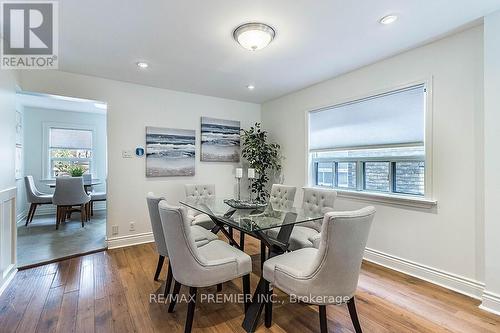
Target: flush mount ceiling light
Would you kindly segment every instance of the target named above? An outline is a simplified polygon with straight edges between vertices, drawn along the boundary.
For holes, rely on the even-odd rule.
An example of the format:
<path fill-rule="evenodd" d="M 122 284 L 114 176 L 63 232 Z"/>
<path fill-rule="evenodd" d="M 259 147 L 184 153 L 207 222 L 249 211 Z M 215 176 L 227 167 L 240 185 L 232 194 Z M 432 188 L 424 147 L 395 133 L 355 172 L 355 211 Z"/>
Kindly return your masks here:
<path fill-rule="evenodd" d="M 149 64 L 145 62 L 137 62 L 136 64 L 139 68 L 144 69 L 148 68 L 149 66 Z"/>
<path fill-rule="evenodd" d="M 388 25 L 394 23 L 398 18 L 398 16 L 393 14 L 389 14 L 391 15 L 387 15 L 381 18 L 379 21 L 381 24 Z"/>
<path fill-rule="evenodd" d="M 255 88 L 255 86 L 253 85 L 247 85 L 247 89 L 250 90 L 254 90 Z"/>
<path fill-rule="evenodd" d="M 243 24 L 238 27 L 234 30 L 233 35 L 234 39 L 243 47 L 248 50 L 253 51 L 259 50 L 265 47 L 274 39 L 275 35 L 275 30 L 267 24 L 261 23 L 249 23 Z"/>

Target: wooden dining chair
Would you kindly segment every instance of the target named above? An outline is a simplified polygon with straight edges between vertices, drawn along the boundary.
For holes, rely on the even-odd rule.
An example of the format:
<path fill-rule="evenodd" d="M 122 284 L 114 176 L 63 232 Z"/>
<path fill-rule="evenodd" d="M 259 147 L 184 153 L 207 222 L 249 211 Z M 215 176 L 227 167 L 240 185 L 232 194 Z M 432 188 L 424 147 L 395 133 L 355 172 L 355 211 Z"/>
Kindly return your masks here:
<path fill-rule="evenodd" d="M 33 177 L 30 175 L 25 176 L 25 185 L 26 191 L 27 201 L 30 205 L 29 211 L 26 220 L 26 226 L 32 221 L 35 214 L 36 208 L 41 205 L 48 204 L 52 204 L 52 194 L 46 194 L 39 191 L 35 185 Z"/>
<path fill-rule="evenodd" d="M 67 214 L 71 211 L 80 211 L 82 227 L 84 227 L 84 223 L 88 220 L 89 214 L 89 205 L 91 198 L 86 192 L 84 188 L 83 177 L 60 177 L 56 179 L 56 188 L 52 200 L 53 204 L 57 206 L 56 223 L 56 231 L 59 227 L 60 223 L 66 221 Z M 80 207 L 75 209 L 75 206 Z"/>

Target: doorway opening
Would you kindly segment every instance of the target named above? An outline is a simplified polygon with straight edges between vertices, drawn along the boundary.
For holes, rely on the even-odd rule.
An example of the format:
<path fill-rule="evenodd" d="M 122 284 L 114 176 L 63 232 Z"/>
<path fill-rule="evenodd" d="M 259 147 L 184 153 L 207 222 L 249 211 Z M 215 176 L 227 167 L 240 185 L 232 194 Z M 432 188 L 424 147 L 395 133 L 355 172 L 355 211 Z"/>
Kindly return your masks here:
<path fill-rule="evenodd" d="M 107 106 L 106 102 L 71 97 L 50 95 L 33 92 L 19 91 L 16 96 L 17 100 L 16 176 L 17 194 L 16 210 L 17 218 L 17 261 L 19 269 L 83 254 L 106 249 L 107 151 Z"/>

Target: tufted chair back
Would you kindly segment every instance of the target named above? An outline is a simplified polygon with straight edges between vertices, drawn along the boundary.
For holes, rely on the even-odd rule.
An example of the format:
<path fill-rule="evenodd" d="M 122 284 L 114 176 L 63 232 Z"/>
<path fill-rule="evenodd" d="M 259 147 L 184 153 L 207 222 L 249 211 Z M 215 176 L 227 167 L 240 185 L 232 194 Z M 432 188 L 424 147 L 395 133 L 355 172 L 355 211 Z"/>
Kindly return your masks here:
<path fill-rule="evenodd" d="M 340 297 L 352 298 L 357 288 L 362 260 L 370 229 L 375 213 L 375 208 L 370 206 L 356 211 L 342 212 L 330 212 L 325 215 L 322 225 L 320 244 L 314 259 L 311 263 L 304 263 L 304 269 L 291 272 L 284 267 L 275 270 L 273 279 L 276 286 L 288 293 L 292 293 L 300 297 L 304 296 L 314 299 L 322 299 L 316 304 L 326 304 L 330 303 L 329 299 L 336 300 Z M 312 249 L 303 249 L 292 252 L 297 254 L 296 260 L 300 260 L 300 251 L 308 251 Z"/>
<path fill-rule="evenodd" d="M 273 184 L 271 190 L 269 202 L 274 210 L 290 209 L 293 207 L 296 190 L 296 187 L 277 184 Z"/>
<path fill-rule="evenodd" d="M 193 201 L 211 199 L 215 199 L 215 184 L 186 184 L 185 187 L 186 201 Z M 202 213 L 189 209 L 187 215 L 196 216 Z"/>
<path fill-rule="evenodd" d="M 302 206 L 305 215 L 313 215 L 324 214 L 330 211 L 333 211 L 334 204 L 337 194 L 336 190 L 325 189 L 307 188 L 303 188 L 303 201 Z M 322 221 L 312 221 L 299 225 L 308 227 L 314 229 L 319 232 L 321 231 L 321 227 Z"/>

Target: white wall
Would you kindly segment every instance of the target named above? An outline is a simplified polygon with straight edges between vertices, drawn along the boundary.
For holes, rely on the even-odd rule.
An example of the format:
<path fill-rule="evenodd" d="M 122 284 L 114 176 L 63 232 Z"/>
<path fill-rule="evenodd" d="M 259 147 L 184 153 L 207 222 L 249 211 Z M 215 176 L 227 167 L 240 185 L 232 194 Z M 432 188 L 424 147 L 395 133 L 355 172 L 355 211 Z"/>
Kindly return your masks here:
<path fill-rule="evenodd" d="M 500 189 L 500 153 L 499 149 L 500 137 L 500 33 L 500 11 L 485 18 L 484 25 L 485 32 L 484 41 L 485 48 L 484 61 L 485 72 L 484 76 L 485 86 L 485 171 L 485 270 L 486 286 L 483 298 L 483 307 L 500 314 Z"/>
<path fill-rule="evenodd" d="M 188 183 L 214 183 L 218 194 L 224 196 L 233 196 L 235 190 L 234 169 L 236 164 L 228 163 L 200 162 L 198 154 L 196 164 L 196 176 L 190 177 L 145 178 L 145 158 L 122 159 L 122 149 L 133 149 L 137 146 L 145 144 L 145 126 L 154 126 L 193 129 L 197 130 L 197 153 L 199 150 L 200 116 L 208 116 L 226 119 L 241 120 L 241 127 L 247 127 L 260 120 L 260 105 L 167 90 L 57 71 L 24 71 L 21 76 L 21 86 L 23 90 L 90 99 L 108 102 L 108 237 L 113 237 L 111 246 L 121 245 L 136 241 L 151 240 L 150 236 L 142 234 L 151 232 L 147 213 L 145 197 L 148 191 L 164 194 L 171 203 L 175 203 L 184 198 L 183 184 Z M 120 235 L 111 235 L 111 227 L 114 223 L 120 227 Z M 136 232 L 129 231 L 129 224 L 133 220 L 136 224 Z M 126 239 L 117 238 L 125 235 Z"/>
<path fill-rule="evenodd" d="M 22 171 L 21 178 L 16 180 L 16 189 L 17 187 L 16 196 L 16 222 L 21 220 L 27 215 L 26 208 L 26 204 L 27 200 L 26 195 L 24 177 L 24 155 L 25 157 L 24 148 L 24 136 L 25 135 L 21 135 L 21 143 L 23 146 L 23 154 Z M 24 133 L 24 107 L 20 104 L 18 99 L 16 97 L 16 111 L 22 114 L 22 134 Z"/>
<path fill-rule="evenodd" d="M 13 275 L 15 271 L 15 262 L 16 256 L 15 249 L 16 231 L 15 224 L 16 220 L 15 205 L 16 192 L 15 187 L 15 137 L 16 133 L 15 96 L 17 77 L 15 72 L 4 70 L 0 70 L 0 293 L 2 292 L 7 282 Z"/>
<path fill-rule="evenodd" d="M 43 164 L 46 163 L 46 156 L 44 156 L 44 129 L 44 123 L 56 123 L 61 124 L 86 126 L 95 129 L 93 140 L 94 149 L 93 168 L 93 177 L 102 180 L 102 184 L 95 186 L 95 191 L 105 191 L 105 180 L 107 176 L 107 172 L 106 167 L 107 163 L 106 148 L 106 115 L 102 114 L 83 112 L 77 112 L 29 107 L 24 107 L 24 174 L 33 176 L 38 189 L 46 193 L 53 193 L 54 190 L 47 186 L 47 175 L 43 174 Z M 55 212 L 55 207 L 48 205 L 43 205 L 38 208 L 36 214 L 51 213 Z M 18 197 L 18 211 L 22 210 L 25 214 L 28 207 L 26 201 Z M 22 192 L 24 195 L 24 183 L 22 183 Z"/>
<path fill-rule="evenodd" d="M 427 45 L 365 67 L 264 104 L 262 108 L 263 126 L 270 131 L 272 138 L 282 145 L 285 160 L 283 169 L 285 183 L 304 187 L 306 175 L 306 145 L 305 112 L 384 89 L 432 77 L 433 81 L 433 194 L 438 203 L 437 209 L 412 209 L 399 206 L 376 204 L 377 213 L 368 243 L 367 257 L 381 263 L 422 277 L 475 296 L 480 297 L 484 279 L 483 262 L 482 205 L 483 178 L 481 161 L 483 145 L 482 135 L 483 71 L 483 29 L 479 26 Z M 355 209 L 370 203 L 339 198 L 336 209 Z"/>

